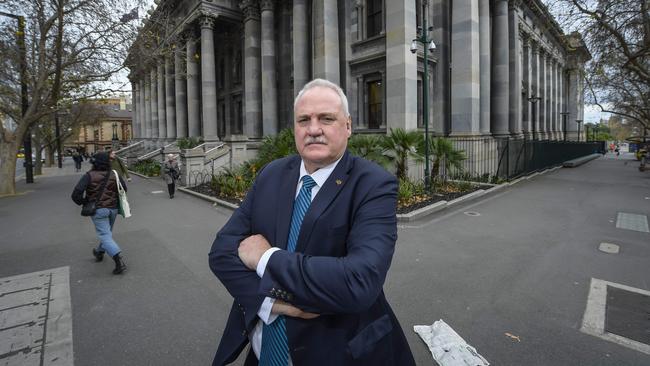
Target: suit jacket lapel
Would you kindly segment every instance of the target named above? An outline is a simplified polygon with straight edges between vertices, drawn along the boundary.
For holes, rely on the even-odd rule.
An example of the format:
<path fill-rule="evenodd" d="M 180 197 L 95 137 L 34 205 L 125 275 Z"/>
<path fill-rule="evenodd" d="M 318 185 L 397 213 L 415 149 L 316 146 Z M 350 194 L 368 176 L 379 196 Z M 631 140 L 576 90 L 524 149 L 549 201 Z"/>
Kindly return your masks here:
<path fill-rule="evenodd" d="M 278 192 L 276 212 L 269 212 L 268 215 L 276 215 L 276 219 L 275 242 L 273 244 L 279 248 L 286 249 L 296 191 L 296 186 L 298 181 L 300 168 L 300 158 L 298 157 L 288 164 L 285 171 L 282 173 L 285 179 L 281 179 L 280 185 L 278 188 Z"/>
<path fill-rule="evenodd" d="M 351 168 L 351 160 L 346 150 L 341 160 L 319 191 L 309 208 L 304 217 L 298 239 L 295 252 L 304 252 L 307 246 L 313 228 L 316 221 L 334 200 L 345 185 Z"/>

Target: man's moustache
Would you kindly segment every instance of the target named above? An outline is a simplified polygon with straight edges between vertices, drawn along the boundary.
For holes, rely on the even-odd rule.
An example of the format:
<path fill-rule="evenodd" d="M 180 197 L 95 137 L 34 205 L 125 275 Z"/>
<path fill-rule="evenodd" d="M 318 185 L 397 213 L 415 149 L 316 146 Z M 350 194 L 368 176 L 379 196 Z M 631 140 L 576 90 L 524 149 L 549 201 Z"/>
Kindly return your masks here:
<path fill-rule="evenodd" d="M 326 141 L 322 140 L 307 140 L 305 143 L 306 146 L 313 144 L 321 144 L 325 145 L 326 143 Z"/>

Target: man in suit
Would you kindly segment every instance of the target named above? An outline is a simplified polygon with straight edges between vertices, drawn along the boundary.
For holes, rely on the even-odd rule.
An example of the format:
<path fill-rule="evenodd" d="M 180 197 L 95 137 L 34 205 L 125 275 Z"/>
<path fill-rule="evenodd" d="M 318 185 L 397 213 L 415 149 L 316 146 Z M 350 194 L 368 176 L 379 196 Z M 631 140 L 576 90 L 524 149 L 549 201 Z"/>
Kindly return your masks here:
<path fill-rule="evenodd" d="M 244 201 L 217 235 L 209 255 L 211 269 L 235 299 L 213 364 L 221 365 L 233 362 L 247 344 L 252 343 L 245 365 L 414 365 L 413 357 L 401 327 L 386 300 L 382 289 L 392 258 L 397 237 L 396 216 L 397 182 L 395 177 L 375 164 L 349 154 L 346 149 L 351 130 L 351 120 L 345 95 L 338 85 L 317 78 L 307 84 L 296 98 L 294 105 L 296 146 L 299 155 L 273 161 L 260 171 Z"/>

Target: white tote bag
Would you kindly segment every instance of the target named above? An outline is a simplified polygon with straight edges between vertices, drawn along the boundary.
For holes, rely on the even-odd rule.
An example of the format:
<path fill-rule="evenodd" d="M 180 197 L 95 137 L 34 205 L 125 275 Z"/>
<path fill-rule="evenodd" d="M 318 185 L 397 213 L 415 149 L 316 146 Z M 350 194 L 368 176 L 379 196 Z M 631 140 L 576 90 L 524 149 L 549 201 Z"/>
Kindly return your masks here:
<path fill-rule="evenodd" d="M 120 181 L 119 176 L 116 170 L 113 170 L 114 175 L 115 173 L 119 199 L 118 206 L 119 206 L 118 210 L 119 214 L 126 218 L 131 217 L 130 207 L 128 201 L 126 193 Z"/>

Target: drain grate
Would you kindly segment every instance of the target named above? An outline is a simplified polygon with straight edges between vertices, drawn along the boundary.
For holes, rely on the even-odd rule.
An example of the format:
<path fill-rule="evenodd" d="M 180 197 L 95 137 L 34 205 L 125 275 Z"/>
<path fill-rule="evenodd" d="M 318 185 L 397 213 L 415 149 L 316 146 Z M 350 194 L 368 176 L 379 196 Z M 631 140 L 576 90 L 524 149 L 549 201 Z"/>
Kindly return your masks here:
<path fill-rule="evenodd" d="M 648 225 L 647 216 L 643 215 L 627 213 L 619 212 L 617 218 L 616 226 L 617 228 L 630 230 L 642 232 L 650 232 Z"/>
<path fill-rule="evenodd" d="M 650 296 L 625 290 L 611 286 L 607 286 L 607 297 L 606 312 L 605 331 L 612 333 L 643 343 L 650 345 Z"/>

